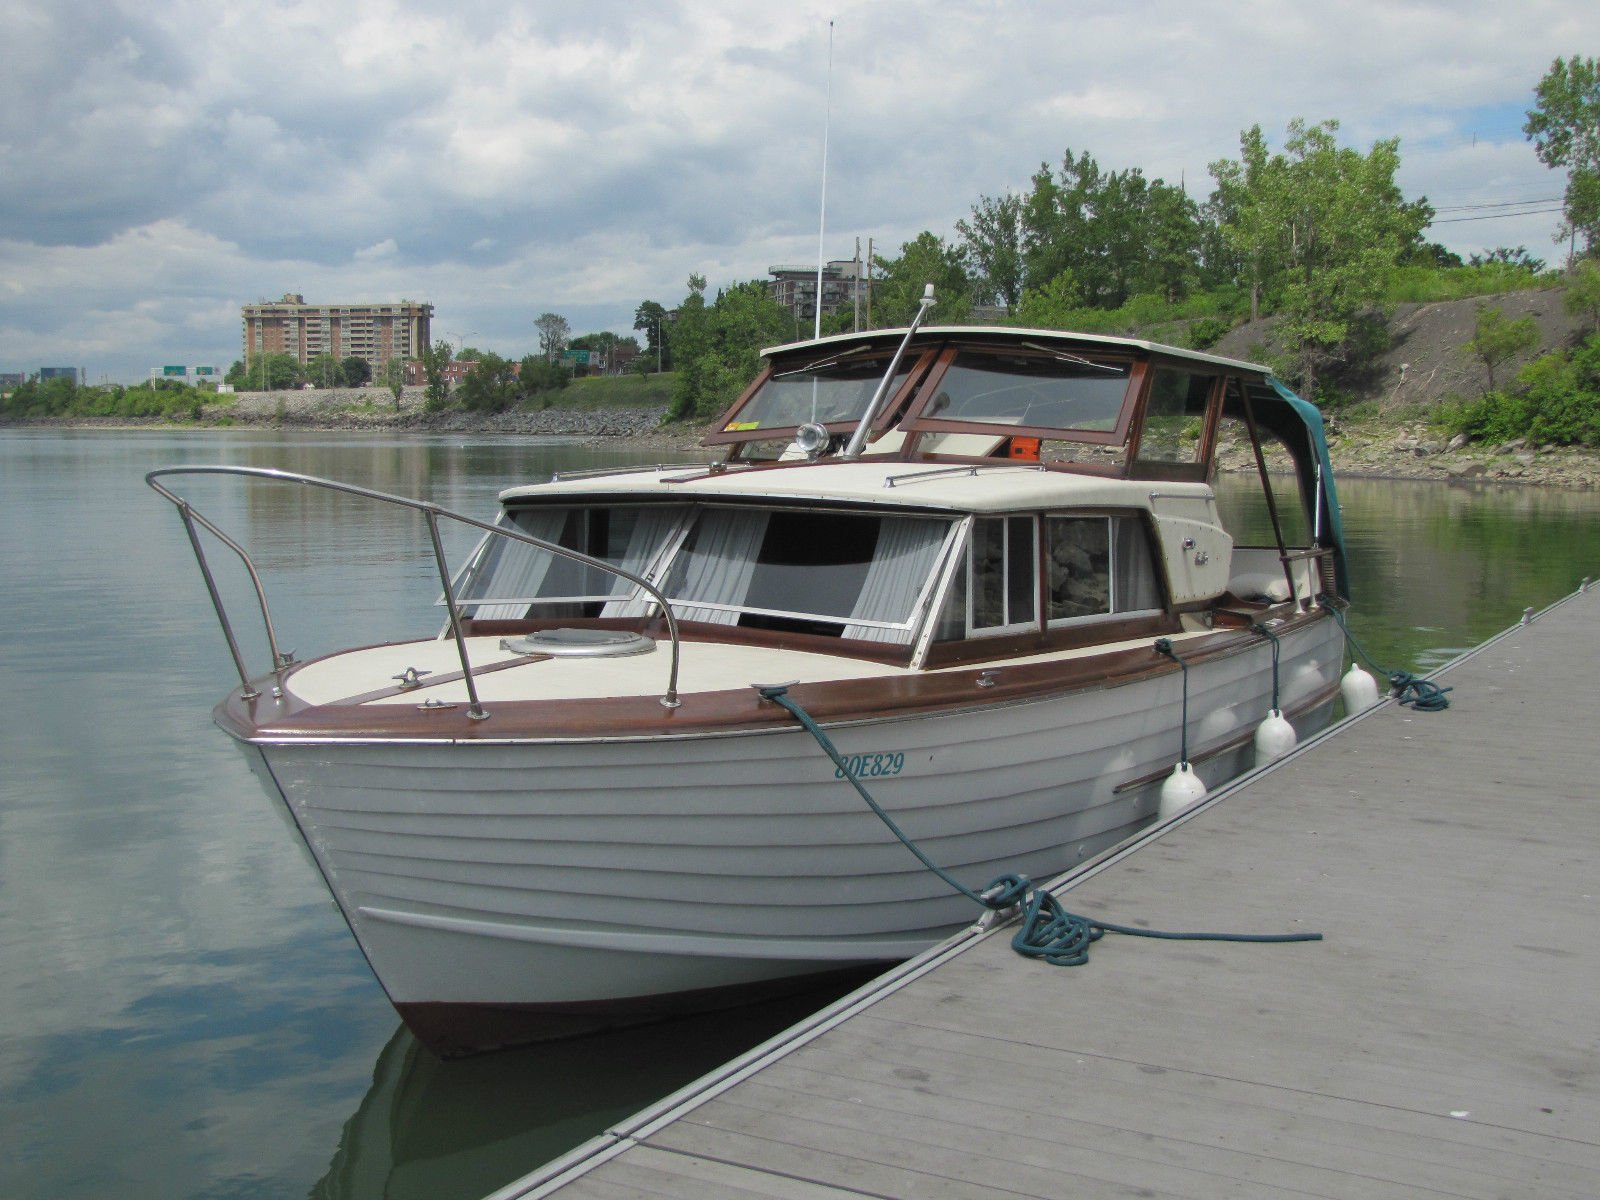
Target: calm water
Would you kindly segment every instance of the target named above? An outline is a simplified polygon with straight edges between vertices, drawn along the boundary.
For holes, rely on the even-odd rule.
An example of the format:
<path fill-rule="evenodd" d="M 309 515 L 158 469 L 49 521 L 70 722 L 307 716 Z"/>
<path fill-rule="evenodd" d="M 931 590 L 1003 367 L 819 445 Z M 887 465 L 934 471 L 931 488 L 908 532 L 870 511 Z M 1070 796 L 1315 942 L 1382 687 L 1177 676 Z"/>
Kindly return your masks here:
<path fill-rule="evenodd" d="M 455 439 L 215 431 L 190 433 L 0 432 L 0 848 L 0 1197 L 85 1197 L 479 1197 L 799 1018 L 800 1003 L 457 1063 L 438 1063 L 404 1034 L 313 871 L 208 713 L 231 683 L 231 668 L 175 513 L 141 482 L 154 466 L 218 462 L 284 467 L 429 499 L 485 517 L 500 486 L 561 470 L 629 461 L 625 452 L 544 439 Z M 1600 498 L 1585 494 L 1356 482 L 1341 485 L 1357 603 L 1351 628 L 1384 666 L 1428 669 L 1574 588 L 1583 575 L 1600 577 Z M 179 489 L 259 549 L 283 642 L 303 657 L 347 642 L 435 632 L 437 584 L 418 521 L 343 498 L 278 486 L 250 491 L 198 479 Z"/>

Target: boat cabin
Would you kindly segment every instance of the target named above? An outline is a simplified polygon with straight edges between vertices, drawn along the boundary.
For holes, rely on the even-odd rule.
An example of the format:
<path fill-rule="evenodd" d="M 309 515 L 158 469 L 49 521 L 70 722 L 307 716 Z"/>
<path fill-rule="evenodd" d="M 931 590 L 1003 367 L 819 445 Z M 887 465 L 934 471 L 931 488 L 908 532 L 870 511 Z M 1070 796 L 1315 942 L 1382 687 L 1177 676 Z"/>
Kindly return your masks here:
<path fill-rule="evenodd" d="M 921 670 L 1192 631 L 1272 603 L 1310 604 L 1319 593 L 1343 593 L 1343 564 L 1319 415 L 1253 364 L 1134 340 L 1015 329 L 928 328 L 847 335 L 769 350 L 763 372 L 715 424 L 703 443 L 727 450 L 718 463 L 567 477 L 504 491 L 502 520 L 528 536 L 582 553 L 655 585 L 670 601 L 686 640 L 739 641 L 872 659 Z M 505 538 L 489 538 L 457 581 L 456 598 L 477 635 L 591 627 L 659 634 L 660 608 L 644 590 L 615 574 Z M 1271 540 L 1239 547 L 1221 520 L 1210 482 L 1222 442 L 1247 448 L 1271 515 Z M 1299 486 L 1274 473 L 1294 469 Z"/>

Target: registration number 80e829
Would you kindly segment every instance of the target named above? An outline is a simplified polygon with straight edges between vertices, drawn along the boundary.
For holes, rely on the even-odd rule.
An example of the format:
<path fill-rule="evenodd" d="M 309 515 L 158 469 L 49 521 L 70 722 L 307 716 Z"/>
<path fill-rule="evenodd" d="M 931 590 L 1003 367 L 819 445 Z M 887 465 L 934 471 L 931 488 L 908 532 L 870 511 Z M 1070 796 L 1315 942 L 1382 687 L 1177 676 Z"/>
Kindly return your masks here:
<path fill-rule="evenodd" d="M 845 769 L 858 779 L 890 777 L 900 774 L 904 766 L 905 758 L 904 753 L 871 753 L 843 756 L 844 768 L 836 767 L 835 776 L 840 780 L 846 778 Z"/>

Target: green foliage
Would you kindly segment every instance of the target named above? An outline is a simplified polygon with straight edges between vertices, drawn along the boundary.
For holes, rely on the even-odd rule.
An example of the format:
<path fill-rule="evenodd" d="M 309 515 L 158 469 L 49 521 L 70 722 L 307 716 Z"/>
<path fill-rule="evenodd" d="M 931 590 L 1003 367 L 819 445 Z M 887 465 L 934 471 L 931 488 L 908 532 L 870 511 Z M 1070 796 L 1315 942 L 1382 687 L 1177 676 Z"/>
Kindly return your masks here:
<path fill-rule="evenodd" d="M 399 357 L 388 359 L 384 364 L 381 373 L 381 383 L 391 391 L 396 410 L 400 410 L 405 380 L 405 364 Z"/>
<path fill-rule="evenodd" d="M 1023 218 L 1024 199 L 1012 192 L 999 197 L 982 197 L 973 208 L 971 221 L 958 220 L 956 226 L 973 269 L 973 295 L 978 303 L 1004 305 L 1009 312 L 1015 312 L 1024 292 L 1023 242 L 1026 234 Z"/>
<path fill-rule="evenodd" d="M 1314 391 L 1318 371 L 1344 360 L 1355 320 L 1364 309 L 1381 300 L 1396 262 L 1432 217 L 1427 203 L 1405 204 L 1393 178 L 1399 166 L 1398 140 L 1376 141 L 1367 154 L 1337 145 L 1335 120 L 1310 126 L 1298 119 L 1290 123 L 1284 154 L 1269 155 L 1259 125 L 1243 133 L 1240 160 L 1212 163 L 1212 172 L 1229 203 L 1230 217 L 1223 236 L 1251 266 L 1255 283 L 1272 294 L 1280 319 L 1275 333 L 1296 365 L 1293 377 L 1304 395 Z"/>
<path fill-rule="evenodd" d="M 1583 236 L 1588 253 L 1600 251 L 1600 68 L 1594 58 L 1585 59 L 1575 55 L 1570 60 L 1556 59 L 1536 88 L 1537 106 L 1528 112 L 1524 132 L 1547 168 L 1567 167 L 1568 183 L 1563 205 L 1569 229 Z"/>
<path fill-rule="evenodd" d="M 646 351 L 654 360 L 649 369 L 658 371 L 670 369 L 671 364 L 666 354 L 664 329 L 667 321 L 667 312 L 661 304 L 652 300 L 644 300 L 636 309 L 633 329 L 645 331 L 646 337 Z"/>
<path fill-rule="evenodd" d="M 467 372 L 458 389 L 458 398 L 461 405 L 471 411 L 497 413 L 512 407 L 520 400 L 522 392 L 518 379 L 518 370 L 511 362 L 492 353 L 482 353 Z"/>
<path fill-rule="evenodd" d="M 651 373 L 643 375 L 599 376 L 573 380 L 561 395 L 561 407 L 565 409 L 591 410 L 609 408 L 646 408 L 670 405 L 674 378 L 671 373 Z"/>
<path fill-rule="evenodd" d="M 347 387 L 358 388 L 363 386 L 371 380 L 373 374 L 371 366 L 364 358 L 352 355 L 347 357 L 341 361 L 341 365 L 344 382 Z"/>
<path fill-rule="evenodd" d="M 560 362 L 552 361 L 540 355 L 529 354 L 522 359 L 519 368 L 518 380 L 522 394 L 526 397 L 531 397 L 565 388 L 572 380 L 572 373 L 569 367 Z"/>
<path fill-rule="evenodd" d="M 0 418 L 14 421 L 44 418 L 197 418 L 202 402 L 195 390 L 181 381 L 161 379 L 126 388 L 120 385 L 108 387 L 79 387 L 73 380 L 62 378 L 40 382 L 31 378 L 0 400 Z"/>
<path fill-rule="evenodd" d="M 1586 316 L 1591 324 L 1593 333 L 1600 334 L 1600 264 L 1592 259 L 1584 259 L 1567 276 L 1567 290 L 1563 301 L 1565 310 L 1570 314 Z"/>
<path fill-rule="evenodd" d="M 689 276 L 689 294 L 680 306 L 677 322 L 668 330 L 669 350 L 677 368 L 668 420 L 706 420 L 728 407 L 758 374 L 761 348 L 789 340 L 794 330 L 790 313 L 771 298 L 763 281 L 755 280 L 726 288 L 710 306 L 705 303 L 706 279 L 698 274 Z"/>
<path fill-rule="evenodd" d="M 444 369 L 452 361 L 453 352 L 447 340 L 440 339 L 430 347 L 423 350 L 418 359 L 422 364 L 426 381 L 425 398 L 425 410 L 437 411 L 445 407 L 449 394 L 449 384 L 444 374 Z"/>
<path fill-rule="evenodd" d="M 1532 442 L 1600 446 L 1600 334 L 1595 334 L 1573 352 L 1558 350 L 1534 360 L 1518 372 L 1516 392 L 1493 391 L 1474 401 L 1461 403 L 1440 414 L 1447 427 L 1489 444 L 1527 437 Z"/>
<path fill-rule="evenodd" d="M 900 256 L 891 260 L 875 255 L 874 263 L 879 275 L 873 289 L 872 323 L 880 328 L 908 326 L 916 315 L 927 284 L 934 284 L 935 304 L 925 320 L 926 324 L 961 324 L 970 320 L 973 303 L 973 284 L 967 270 L 963 250 L 928 231 L 923 231 L 913 241 L 902 244 Z"/>
<path fill-rule="evenodd" d="M 1118 308 L 1132 295 L 1150 291 L 1176 302 L 1199 281 L 1202 221 L 1200 208 L 1179 188 L 1170 187 L 1159 179 L 1147 181 L 1139 169 L 1105 173 L 1088 153 L 1075 156 L 1069 148 L 1056 176 L 1042 163 L 1025 196 L 985 202 L 974 210 L 974 224 L 958 226 L 979 269 L 991 271 L 990 262 L 1008 265 L 1009 238 L 1016 237 L 1021 291 L 1045 289 L 1065 271 L 1071 271 L 1086 305 L 1098 308 Z M 991 290 L 1002 291 L 997 280 L 990 277 Z"/>
<path fill-rule="evenodd" d="M 1496 368 L 1535 349 L 1541 340 L 1537 324 L 1532 315 L 1509 321 L 1502 308 L 1480 304 L 1476 308 L 1475 335 L 1462 349 L 1475 358 L 1485 367 L 1489 392 L 1496 391 Z"/>
<path fill-rule="evenodd" d="M 1189 348 L 1197 350 L 1207 350 L 1234 328 L 1232 322 L 1216 317 L 1203 317 L 1191 322 L 1186 329 L 1186 344 Z"/>
<path fill-rule="evenodd" d="M 1499 263 L 1487 263 L 1477 266 L 1458 266 L 1439 269 L 1418 265 L 1401 266 L 1392 271 L 1382 299 L 1383 304 L 1440 302 L 1542 288 L 1548 285 L 1547 281 L 1525 267 Z"/>
<path fill-rule="evenodd" d="M 344 377 L 342 365 L 339 359 L 329 352 L 322 352 L 312 358 L 305 366 L 305 379 L 321 389 L 340 387 L 344 385 Z"/>

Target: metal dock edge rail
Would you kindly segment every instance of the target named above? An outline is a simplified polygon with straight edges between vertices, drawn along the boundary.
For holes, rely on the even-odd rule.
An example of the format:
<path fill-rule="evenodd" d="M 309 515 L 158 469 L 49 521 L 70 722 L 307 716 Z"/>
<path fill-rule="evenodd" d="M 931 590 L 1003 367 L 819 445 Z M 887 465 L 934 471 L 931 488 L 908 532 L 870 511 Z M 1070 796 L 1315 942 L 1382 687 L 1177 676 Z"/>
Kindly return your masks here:
<path fill-rule="evenodd" d="M 829 1195 L 1112 1195 L 1270 1196 L 1289 1189 L 1330 1196 L 1590 1196 L 1600 1165 L 1600 955 L 1593 938 L 1600 897 L 1600 820 L 1587 763 L 1600 647 L 1600 599 L 1581 589 L 1460 655 L 1429 677 L 1451 676 L 1459 702 L 1448 714 L 1417 715 L 1386 700 L 1047 886 L 1106 918 L 1160 926 L 1323 929 L 1329 940 L 1310 947 L 1155 946 L 1107 937 L 1085 968 L 1061 972 L 1010 955 L 1008 925 L 968 929 L 486 1199 L 633 1195 L 648 1178 L 650 1194 L 821 1197 Z"/>

